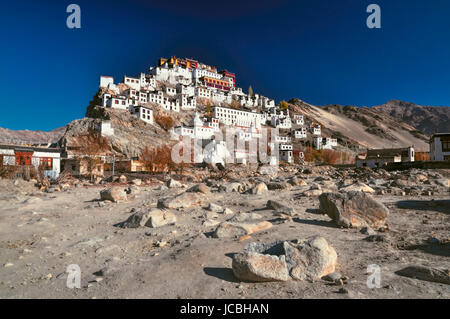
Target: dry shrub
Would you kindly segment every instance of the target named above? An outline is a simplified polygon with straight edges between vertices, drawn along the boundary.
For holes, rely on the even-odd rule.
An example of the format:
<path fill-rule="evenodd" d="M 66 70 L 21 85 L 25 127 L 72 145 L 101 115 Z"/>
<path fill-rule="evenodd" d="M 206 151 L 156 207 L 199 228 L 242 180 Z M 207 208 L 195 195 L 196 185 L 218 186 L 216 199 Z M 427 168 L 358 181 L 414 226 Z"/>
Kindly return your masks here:
<path fill-rule="evenodd" d="M 315 150 L 311 148 L 313 147 L 308 147 L 304 152 L 304 160 L 307 162 L 320 162 L 326 164 L 350 164 L 354 162 L 354 159 L 350 153 L 333 150 Z"/>
<path fill-rule="evenodd" d="M 86 134 L 76 136 L 75 159 L 81 163 L 86 163 L 86 168 L 92 180 L 98 164 L 102 163 L 101 156 L 105 156 L 110 152 L 111 148 L 108 139 L 102 136 L 98 131 L 91 130 Z"/>
<path fill-rule="evenodd" d="M 304 152 L 304 160 L 307 162 L 313 162 L 319 159 L 320 157 L 320 153 L 318 150 L 314 150 L 312 147 L 308 147 Z"/>
<path fill-rule="evenodd" d="M 170 171 L 175 165 L 171 157 L 171 147 L 167 145 L 163 145 L 155 148 L 146 147 L 141 153 L 138 160 L 142 161 L 145 167 L 149 172 L 154 173 Z"/>
<path fill-rule="evenodd" d="M 340 154 L 337 152 L 333 150 L 323 150 L 321 153 L 321 158 L 323 163 L 328 164 L 337 164 L 337 163 L 340 158 Z"/>
<path fill-rule="evenodd" d="M 174 119 L 171 116 L 167 115 L 154 115 L 154 119 L 156 123 L 166 131 L 174 127 L 175 123 Z"/>
<path fill-rule="evenodd" d="M 15 177 L 18 171 L 18 167 L 17 166 L 9 165 L 2 166 L 4 165 L 0 166 L 0 178 L 11 179 Z"/>
<path fill-rule="evenodd" d="M 415 155 L 415 161 L 430 161 L 430 157 L 429 153 L 425 152 L 416 152 Z"/>

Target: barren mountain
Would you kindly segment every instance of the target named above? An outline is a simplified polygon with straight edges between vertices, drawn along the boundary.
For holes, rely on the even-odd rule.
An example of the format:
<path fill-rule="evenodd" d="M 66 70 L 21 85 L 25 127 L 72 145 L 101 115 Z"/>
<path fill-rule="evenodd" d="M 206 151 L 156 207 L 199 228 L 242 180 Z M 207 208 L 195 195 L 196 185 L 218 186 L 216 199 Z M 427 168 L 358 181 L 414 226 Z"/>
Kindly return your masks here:
<path fill-rule="evenodd" d="M 58 141 L 65 132 L 66 127 L 62 127 L 55 129 L 51 131 L 41 131 L 19 130 L 12 130 L 5 128 L 0 128 L 0 143 L 19 143 L 23 142 L 30 143 L 53 143 Z"/>
<path fill-rule="evenodd" d="M 291 99 L 289 103 L 290 110 L 295 114 L 303 114 L 308 121 L 314 121 L 321 124 L 324 136 L 332 136 L 338 138 L 339 145 L 346 145 L 356 150 L 360 149 L 371 148 L 406 147 L 413 145 L 419 151 L 428 151 L 429 147 L 427 142 L 428 136 L 410 125 L 388 115 L 366 107 L 360 108 L 353 106 L 330 105 L 326 106 L 315 106 L 304 102 L 298 99 Z"/>
<path fill-rule="evenodd" d="M 450 132 L 450 107 L 445 107 L 423 106 L 412 103 L 395 100 L 392 100 L 383 105 L 371 107 L 377 112 L 382 113 L 409 124 L 417 129 L 430 135 L 436 132 Z"/>

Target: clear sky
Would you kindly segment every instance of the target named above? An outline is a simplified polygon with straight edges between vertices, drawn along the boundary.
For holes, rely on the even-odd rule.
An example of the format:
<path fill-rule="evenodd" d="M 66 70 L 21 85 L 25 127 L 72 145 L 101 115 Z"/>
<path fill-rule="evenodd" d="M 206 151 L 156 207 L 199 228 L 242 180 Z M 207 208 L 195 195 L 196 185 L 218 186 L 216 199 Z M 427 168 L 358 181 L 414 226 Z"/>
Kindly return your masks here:
<path fill-rule="evenodd" d="M 12 129 L 51 130 L 83 116 L 89 101 L 98 88 L 100 75 L 112 75 L 118 83 L 124 75 L 134 76 L 156 64 L 158 58 L 173 55 L 192 58 L 236 73 L 238 85 L 247 91 L 249 84 L 258 93 L 280 100 L 296 97 L 316 105 L 335 104 L 365 106 L 380 105 L 392 99 L 399 99 L 424 105 L 450 105 L 450 0 L 338 0 L 274 0 L 246 1 L 242 0 L 214 1 L 165 1 L 137 0 L 121 1 L 107 0 L 35 1 L 19 0 L 0 2 L 0 32 L 2 44 L 0 52 L 0 79 L 1 107 L 0 126 Z M 66 8 L 71 2 L 81 6 L 81 29 L 68 29 Z M 366 8 L 371 2 L 381 6 L 381 29 L 368 29 Z"/>

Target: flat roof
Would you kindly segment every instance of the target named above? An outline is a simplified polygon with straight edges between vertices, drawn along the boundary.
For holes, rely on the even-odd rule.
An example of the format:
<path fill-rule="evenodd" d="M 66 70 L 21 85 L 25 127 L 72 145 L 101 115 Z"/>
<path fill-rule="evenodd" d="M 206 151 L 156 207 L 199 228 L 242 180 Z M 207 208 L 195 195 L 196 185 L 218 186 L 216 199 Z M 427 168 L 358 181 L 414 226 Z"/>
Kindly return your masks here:
<path fill-rule="evenodd" d="M 437 136 L 435 137 L 442 136 L 450 136 L 450 133 L 435 133 L 431 136 L 433 137 Z"/>
<path fill-rule="evenodd" d="M 12 145 L 0 144 L 0 149 L 12 149 L 16 151 L 33 151 L 44 152 L 55 153 L 59 153 L 63 150 L 60 148 L 50 148 L 38 147 L 28 146 Z"/>

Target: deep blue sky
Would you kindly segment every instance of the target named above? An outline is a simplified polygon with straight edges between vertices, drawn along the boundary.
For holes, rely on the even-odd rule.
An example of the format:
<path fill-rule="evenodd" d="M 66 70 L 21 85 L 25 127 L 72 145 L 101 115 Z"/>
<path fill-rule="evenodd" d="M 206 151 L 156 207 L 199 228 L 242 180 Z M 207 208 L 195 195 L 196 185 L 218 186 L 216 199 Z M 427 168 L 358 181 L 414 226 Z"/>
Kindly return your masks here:
<path fill-rule="evenodd" d="M 2 1 L 0 8 L 0 32 L 2 44 L 0 52 L 0 85 L 1 107 L 0 126 L 15 129 L 53 129 L 83 116 L 89 101 L 97 89 L 100 75 L 113 75 L 117 83 L 125 75 L 136 75 L 154 65 L 159 57 L 172 55 L 192 57 L 203 62 L 236 72 L 238 84 L 246 91 L 251 84 L 254 91 L 279 100 L 297 97 L 313 104 L 335 104 L 369 106 L 382 104 L 391 99 L 400 99 L 424 105 L 450 105 L 450 0 L 420 0 L 323 0 L 293 1 L 281 0 L 252 2 L 243 0 L 213 1 L 153 1 L 146 0 L 106 1 L 30 1 Z M 382 11 L 382 29 L 367 29 L 366 24 L 366 7 L 372 3 L 380 4 Z M 81 29 L 67 29 L 66 24 L 66 8 L 71 2 L 81 5 Z"/>

